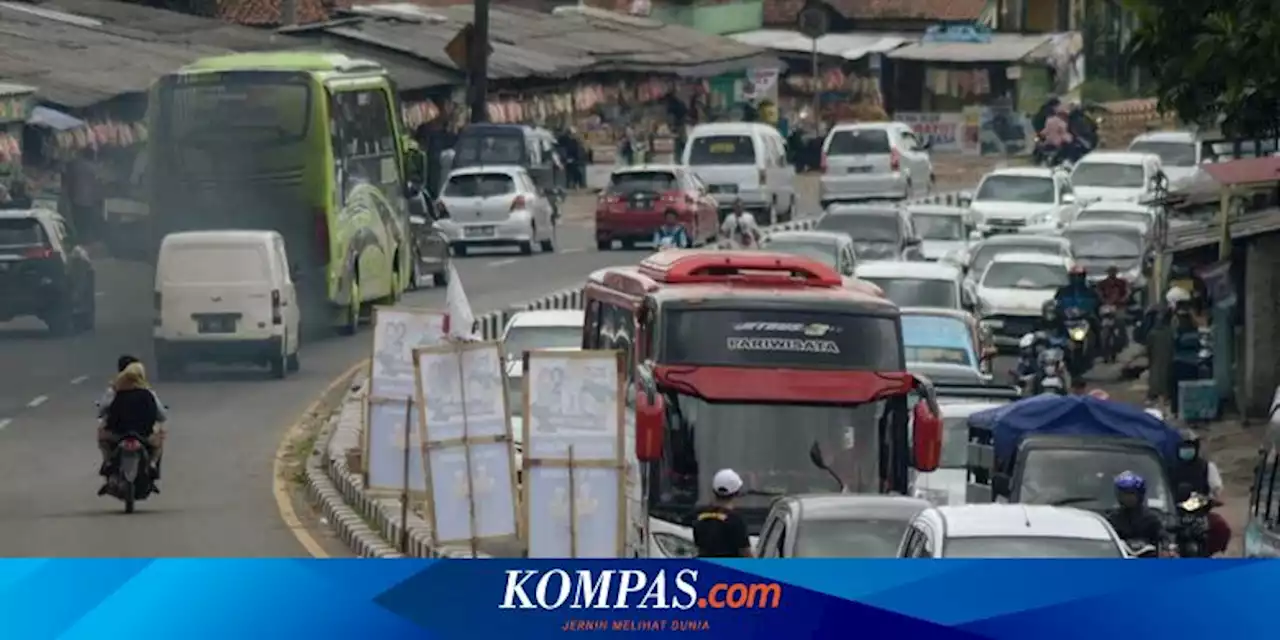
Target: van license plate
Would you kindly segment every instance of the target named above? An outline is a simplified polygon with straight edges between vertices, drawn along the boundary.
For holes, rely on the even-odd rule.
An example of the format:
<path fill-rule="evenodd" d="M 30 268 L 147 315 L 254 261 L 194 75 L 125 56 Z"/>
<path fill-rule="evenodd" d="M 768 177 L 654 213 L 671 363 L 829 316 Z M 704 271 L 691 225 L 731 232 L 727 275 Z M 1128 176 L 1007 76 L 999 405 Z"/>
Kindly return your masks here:
<path fill-rule="evenodd" d="M 495 236 L 495 226 L 472 226 L 465 229 L 465 237 L 470 238 L 487 238 Z"/>
<path fill-rule="evenodd" d="M 859 166 L 857 167 L 849 167 L 847 172 L 851 174 L 860 173 L 870 173 L 873 167 L 867 166 Z"/>
<path fill-rule="evenodd" d="M 234 317 L 206 317 L 197 319 L 198 331 L 200 333 L 219 334 L 234 333 L 236 321 Z"/>

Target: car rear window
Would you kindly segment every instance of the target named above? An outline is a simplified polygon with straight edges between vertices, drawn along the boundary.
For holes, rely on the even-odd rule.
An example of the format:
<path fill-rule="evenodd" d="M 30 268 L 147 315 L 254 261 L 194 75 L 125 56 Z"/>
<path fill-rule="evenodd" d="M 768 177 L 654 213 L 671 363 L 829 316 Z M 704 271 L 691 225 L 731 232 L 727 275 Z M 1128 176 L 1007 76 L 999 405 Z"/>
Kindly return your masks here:
<path fill-rule="evenodd" d="M 522 132 L 462 135 L 456 146 L 456 153 L 453 163 L 455 167 L 504 164 L 509 165 L 523 165 L 525 161 L 525 139 Z"/>
<path fill-rule="evenodd" d="M 37 220 L 28 218 L 0 220 L 0 248 L 21 248 L 44 245 L 46 238 L 43 228 Z"/>
<path fill-rule="evenodd" d="M 226 246 L 184 246 L 168 254 L 160 269 L 164 282 L 184 285 L 201 284 L 245 284 L 266 282 L 269 278 L 269 266 L 264 252 L 254 247 Z"/>
<path fill-rule="evenodd" d="M 679 189 L 679 183 L 675 173 L 666 171 L 631 171 L 623 173 L 615 173 L 611 178 L 610 191 L 621 194 L 628 194 L 640 192 L 655 192 L 659 193 Z"/>
<path fill-rule="evenodd" d="M 688 165 L 754 165 L 756 160 L 754 144 L 752 137 L 745 135 L 713 135 L 694 138 L 690 144 Z"/>
<path fill-rule="evenodd" d="M 879 129 L 854 129 L 852 130 L 839 130 L 833 133 L 826 151 L 828 155 L 857 155 L 886 154 L 890 152 L 889 138 L 886 131 Z"/>
<path fill-rule="evenodd" d="M 451 176 L 443 192 L 446 197 L 487 197 L 511 194 L 515 191 L 515 182 L 511 176 L 504 174 L 469 174 Z"/>

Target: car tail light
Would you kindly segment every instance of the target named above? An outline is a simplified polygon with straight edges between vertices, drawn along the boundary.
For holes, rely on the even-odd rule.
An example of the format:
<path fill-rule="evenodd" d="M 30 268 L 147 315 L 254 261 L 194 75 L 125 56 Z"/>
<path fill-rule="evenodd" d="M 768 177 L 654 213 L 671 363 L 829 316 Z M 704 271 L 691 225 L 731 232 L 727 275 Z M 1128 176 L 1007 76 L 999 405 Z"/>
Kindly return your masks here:
<path fill-rule="evenodd" d="M 437 202 L 437 213 L 440 219 L 450 219 L 450 213 L 444 203 L 442 199 Z"/>
<path fill-rule="evenodd" d="M 52 249 L 44 247 L 32 247 L 23 252 L 23 257 L 27 259 L 47 259 L 53 257 L 54 253 Z"/>
<path fill-rule="evenodd" d="M 820 169 L 825 172 L 828 167 L 828 161 L 827 152 L 823 151 L 820 157 Z"/>
<path fill-rule="evenodd" d="M 327 215 L 323 209 L 318 209 L 314 212 L 315 218 L 315 225 L 314 232 L 315 236 L 317 263 L 324 265 L 328 265 L 331 247 Z"/>
<path fill-rule="evenodd" d="M 136 439 L 130 438 L 123 441 L 121 444 L 123 450 L 131 452 L 135 452 L 142 449 L 142 443 Z"/>
<path fill-rule="evenodd" d="M 282 314 L 281 295 L 279 290 L 272 290 L 271 293 L 272 319 L 272 325 L 280 325 L 283 323 Z"/>
<path fill-rule="evenodd" d="M 513 211 L 521 210 L 525 209 L 526 205 L 526 198 L 522 195 L 518 195 L 513 199 L 510 211 L 515 212 Z"/>
<path fill-rule="evenodd" d="M 891 150 L 890 155 L 890 169 L 893 171 L 900 171 L 900 153 L 896 150 Z"/>
<path fill-rule="evenodd" d="M 162 292 L 156 291 L 153 298 L 154 313 L 153 326 L 161 326 L 162 322 L 161 318 L 162 310 Z"/>

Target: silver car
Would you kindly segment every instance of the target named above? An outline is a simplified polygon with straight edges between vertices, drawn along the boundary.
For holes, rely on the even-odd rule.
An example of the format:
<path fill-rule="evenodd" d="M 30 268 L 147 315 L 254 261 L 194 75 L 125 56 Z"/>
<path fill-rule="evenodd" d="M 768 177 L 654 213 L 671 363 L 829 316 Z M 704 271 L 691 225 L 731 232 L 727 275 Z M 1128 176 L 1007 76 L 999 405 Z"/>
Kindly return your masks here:
<path fill-rule="evenodd" d="M 486 166 L 456 169 L 449 175 L 437 204 L 437 212 L 441 218 L 434 225 L 444 233 L 457 256 L 464 256 L 472 247 L 517 246 L 524 255 L 532 254 L 536 243 L 545 252 L 553 252 L 556 236 L 551 199 L 538 188 L 526 170 L 518 166 Z"/>
<path fill-rule="evenodd" d="M 907 206 L 914 228 L 922 241 L 921 253 L 927 261 L 939 261 L 949 255 L 959 254 L 967 249 L 971 243 L 981 239 L 976 213 L 968 208 L 931 204 L 922 204 Z"/>
<path fill-rule="evenodd" d="M 761 242 L 761 250 L 800 256 L 817 260 L 837 270 L 841 275 L 852 276 L 857 263 L 854 242 L 847 234 L 834 232 L 808 230 L 810 231 L 783 231 L 772 233 Z"/>
<path fill-rule="evenodd" d="M 908 125 L 895 122 L 836 124 L 823 143 L 823 174 L 820 180 L 820 200 L 824 209 L 835 202 L 875 199 L 905 199 L 930 192 L 933 182 L 933 169 L 928 152 L 928 142 L 920 139 Z"/>
<path fill-rule="evenodd" d="M 981 215 L 982 231 L 987 234 L 1024 231 L 1054 232 L 1073 219 L 1078 208 L 1069 178 L 1063 173 L 1053 169 L 1037 167 L 1019 167 L 994 170 L 983 177 L 975 194 L 969 199 L 971 208 Z"/>

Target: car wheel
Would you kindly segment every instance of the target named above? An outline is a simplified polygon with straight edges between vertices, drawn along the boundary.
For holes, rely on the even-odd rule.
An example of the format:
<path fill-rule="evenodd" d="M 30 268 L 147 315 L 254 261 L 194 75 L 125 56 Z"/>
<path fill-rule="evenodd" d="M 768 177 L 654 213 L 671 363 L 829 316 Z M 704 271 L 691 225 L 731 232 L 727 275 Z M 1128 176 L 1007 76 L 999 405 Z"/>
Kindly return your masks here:
<path fill-rule="evenodd" d="M 64 299 L 53 309 L 47 312 L 42 318 L 46 325 L 50 334 L 56 337 L 61 337 L 73 334 L 75 327 L 75 317 L 70 299 Z"/>
<path fill-rule="evenodd" d="M 300 347 L 295 347 L 294 352 L 286 357 L 286 367 L 289 372 L 296 372 L 300 370 Z"/>
<path fill-rule="evenodd" d="M 556 236 L 555 227 L 553 226 L 548 238 L 544 239 L 540 241 L 540 250 L 545 253 L 554 253 L 555 251 Z"/>
<path fill-rule="evenodd" d="M 82 332 L 90 332 L 94 330 L 96 323 L 96 298 L 91 288 L 84 302 L 74 321 L 75 323 L 75 330 Z"/>
<path fill-rule="evenodd" d="M 432 277 L 434 286 L 439 287 L 447 286 L 449 277 L 448 274 L 448 269 L 434 274 Z"/>
<path fill-rule="evenodd" d="M 274 355 L 271 359 L 270 364 L 271 374 L 274 379 L 285 379 L 289 370 L 288 361 L 288 356 L 286 355 L 287 345 L 282 348 L 281 353 Z"/>
<path fill-rule="evenodd" d="M 597 240 L 596 246 L 598 251 L 608 251 L 612 250 L 612 240 Z"/>

